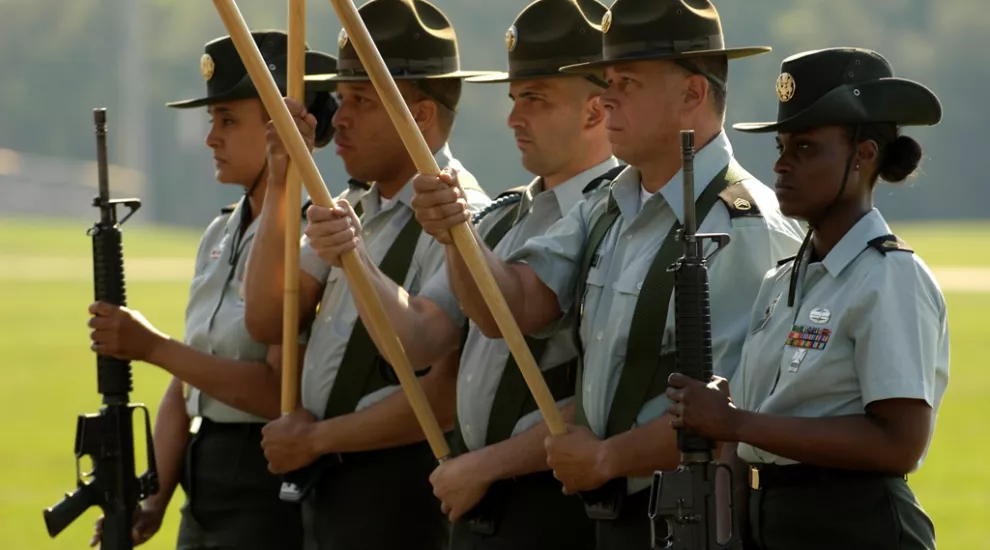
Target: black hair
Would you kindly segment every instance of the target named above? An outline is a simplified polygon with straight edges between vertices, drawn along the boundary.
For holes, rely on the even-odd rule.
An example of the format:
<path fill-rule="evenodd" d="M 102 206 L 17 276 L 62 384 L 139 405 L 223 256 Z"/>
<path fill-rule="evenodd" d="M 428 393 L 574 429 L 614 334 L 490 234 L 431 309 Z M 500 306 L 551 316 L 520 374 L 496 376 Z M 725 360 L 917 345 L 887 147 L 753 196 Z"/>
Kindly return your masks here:
<path fill-rule="evenodd" d="M 922 147 L 914 138 L 900 134 L 901 130 L 895 123 L 872 123 L 860 125 L 857 143 L 870 140 L 876 142 L 879 152 L 879 162 L 871 183 L 875 183 L 878 177 L 890 183 L 901 183 L 916 171 L 920 163 L 923 153 Z M 850 127 L 846 130 L 850 140 L 854 137 L 854 128 Z"/>

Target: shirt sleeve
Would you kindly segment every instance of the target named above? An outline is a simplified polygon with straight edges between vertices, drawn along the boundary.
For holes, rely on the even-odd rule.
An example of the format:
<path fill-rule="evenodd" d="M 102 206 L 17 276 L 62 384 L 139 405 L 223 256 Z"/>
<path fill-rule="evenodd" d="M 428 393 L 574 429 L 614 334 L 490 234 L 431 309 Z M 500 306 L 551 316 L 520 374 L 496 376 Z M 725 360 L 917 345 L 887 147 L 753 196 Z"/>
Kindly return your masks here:
<path fill-rule="evenodd" d="M 868 288 L 860 300 L 853 317 L 857 320 L 852 330 L 855 366 L 859 379 L 864 407 L 874 401 L 898 398 L 923 399 L 934 408 L 936 404 L 936 376 L 940 369 L 947 369 L 947 343 L 946 312 L 944 299 L 930 275 L 910 253 L 890 252 L 881 261 L 882 268 L 868 274 Z"/>
<path fill-rule="evenodd" d="M 574 289 L 587 236 L 591 205 L 588 200 L 583 200 L 575 205 L 565 216 L 553 224 L 545 234 L 533 237 L 505 260 L 511 263 L 522 263 L 528 265 L 542 282 L 556 295 L 561 311 L 567 312 L 574 303 Z"/>
<path fill-rule="evenodd" d="M 300 246 L 299 263 L 300 269 L 311 276 L 322 284 L 325 284 L 332 267 L 322 259 L 309 244 L 309 236 L 303 235 L 300 241 Z"/>

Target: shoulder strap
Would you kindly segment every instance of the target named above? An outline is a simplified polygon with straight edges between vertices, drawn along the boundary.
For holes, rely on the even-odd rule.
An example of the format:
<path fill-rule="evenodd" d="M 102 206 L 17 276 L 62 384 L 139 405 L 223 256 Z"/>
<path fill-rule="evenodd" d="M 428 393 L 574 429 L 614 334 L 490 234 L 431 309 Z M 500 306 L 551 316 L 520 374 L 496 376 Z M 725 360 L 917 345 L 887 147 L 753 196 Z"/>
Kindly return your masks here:
<path fill-rule="evenodd" d="M 618 176 L 628 165 L 620 165 L 609 170 L 608 171 L 592 180 L 588 185 L 583 188 L 582 193 L 586 195 L 590 192 L 596 190 L 602 183 L 614 181 Z"/>
<path fill-rule="evenodd" d="M 577 279 L 577 287 L 574 296 L 577 318 L 573 321 L 574 341 L 578 350 L 578 360 L 575 379 L 575 424 L 585 427 L 589 426 L 583 406 L 583 393 L 580 387 L 583 376 L 583 369 L 584 349 L 580 339 L 580 329 L 584 306 L 583 300 L 587 279 L 590 269 L 596 265 L 599 260 L 598 250 L 607 233 L 617 220 L 621 213 L 610 189 L 605 211 L 596 221 L 592 227 L 585 245 Z"/>
<path fill-rule="evenodd" d="M 868 242 L 868 246 L 874 248 L 882 254 L 885 255 L 889 252 L 898 251 L 912 253 L 914 252 L 906 243 L 891 233 L 871 240 Z"/>
<path fill-rule="evenodd" d="M 362 321 L 359 317 L 354 326 L 329 395 L 325 410 L 324 418 L 330 418 L 354 412 L 361 398 L 377 390 L 395 383 L 390 368 L 380 354 Z M 412 261 L 417 242 L 422 230 L 415 217 L 411 217 L 393 242 L 379 266 L 382 272 L 400 286 L 403 285 Z"/>

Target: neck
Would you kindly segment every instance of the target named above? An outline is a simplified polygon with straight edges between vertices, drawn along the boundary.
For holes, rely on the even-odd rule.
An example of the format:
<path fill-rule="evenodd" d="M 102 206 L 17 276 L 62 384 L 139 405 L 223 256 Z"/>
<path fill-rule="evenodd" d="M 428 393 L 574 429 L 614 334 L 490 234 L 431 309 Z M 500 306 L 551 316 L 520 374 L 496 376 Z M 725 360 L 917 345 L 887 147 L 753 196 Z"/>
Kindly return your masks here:
<path fill-rule="evenodd" d="M 650 158 L 636 165 L 641 175 L 641 183 L 644 189 L 651 193 L 655 193 L 665 186 L 676 174 L 682 167 L 680 140 L 679 134 L 674 138 L 674 142 L 664 142 L 660 147 Z M 703 127 L 695 128 L 695 154 L 699 152 L 716 138 L 721 130 L 720 125 L 698 125 Z"/>
<path fill-rule="evenodd" d="M 592 151 L 584 151 L 576 157 L 575 161 L 563 169 L 555 173 L 542 176 L 543 178 L 544 190 L 549 190 L 573 178 L 579 174 L 596 166 L 608 160 L 612 155 L 610 145 L 605 147 L 600 147 Z"/>
<path fill-rule="evenodd" d="M 376 180 L 375 185 L 379 194 L 383 198 L 390 199 L 400 192 L 402 189 L 419 171 L 408 152 L 404 151 L 402 163 L 396 165 L 392 173 Z M 444 141 L 431 135 L 425 136 L 429 149 L 433 155 L 443 147 Z M 442 170 L 445 166 L 438 166 Z"/>
<path fill-rule="evenodd" d="M 267 188 L 268 173 L 266 168 L 261 175 L 258 183 L 248 197 L 248 201 L 251 207 L 251 220 L 253 221 L 261 213 Z M 249 191 L 254 182 L 249 182 L 244 187 L 245 192 Z"/>
<path fill-rule="evenodd" d="M 814 249 L 814 257 L 823 260 L 837 244 L 851 229 L 855 224 L 873 209 L 872 196 L 855 204 L 850 204 L 846 207 L 836 209 L 831 213 L 820 223 L 814 225 L 814 232 L 812 236 L 812 245 Z"/>

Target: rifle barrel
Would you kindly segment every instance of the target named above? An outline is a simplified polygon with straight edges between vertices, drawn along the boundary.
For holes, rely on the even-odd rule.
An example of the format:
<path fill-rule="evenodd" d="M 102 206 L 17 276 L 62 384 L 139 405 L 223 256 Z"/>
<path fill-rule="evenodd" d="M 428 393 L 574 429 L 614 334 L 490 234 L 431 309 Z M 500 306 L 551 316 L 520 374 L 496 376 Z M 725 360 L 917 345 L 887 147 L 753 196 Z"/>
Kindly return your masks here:
<path fill-rule="evenodd" d="M 683 228 L 686 246 L 690 249 L 693 242 L 692 238 L 696 232 L 696 221 L 693 160 L 694 156 L 694 130 L 683 130 L 680 134 L 681 138 L 684 205 L 684 223 Z"/>

